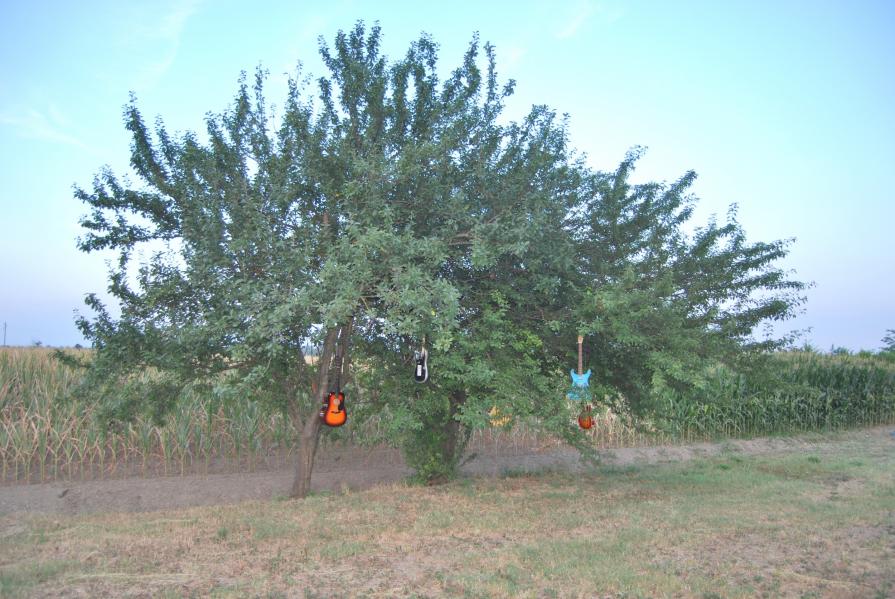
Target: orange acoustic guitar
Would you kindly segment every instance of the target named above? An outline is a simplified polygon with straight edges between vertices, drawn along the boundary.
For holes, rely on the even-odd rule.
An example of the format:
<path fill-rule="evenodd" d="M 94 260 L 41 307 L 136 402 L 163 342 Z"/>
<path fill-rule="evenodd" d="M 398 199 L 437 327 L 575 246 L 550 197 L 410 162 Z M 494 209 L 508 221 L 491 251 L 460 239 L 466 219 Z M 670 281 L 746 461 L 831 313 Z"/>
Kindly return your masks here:
<path fill-rule="evenodd" d="M 345 405 L 345 396 L 341 391 L 337 390 L 329 393 L 327 398 L 320 413 L 320 417 L 327 426 L 334 427 L 342 426 L 347 421 L 347 413 Z"/>
<path fill-rule="evenodd" d="M 345 395 L 340 390 L 340 383 L 343 360 L 341 345 L 340 347 L 333 367 L 336 373 L 335 390 L 328 393 L 327 397 L 324 401 L 319 415 L 324 424 L 331 427 L 339 427 L 345 424 L 347 417 L 347 413 L 345 403 Z"/>
<path fill-rule="evenodd" d="M 581 429 L 587 430 L 593 427 L 594 423 L 594 419 L 592 415 L 592 407 L 588 404 L 581 412 L 578 417 L 578 423 Z"/>

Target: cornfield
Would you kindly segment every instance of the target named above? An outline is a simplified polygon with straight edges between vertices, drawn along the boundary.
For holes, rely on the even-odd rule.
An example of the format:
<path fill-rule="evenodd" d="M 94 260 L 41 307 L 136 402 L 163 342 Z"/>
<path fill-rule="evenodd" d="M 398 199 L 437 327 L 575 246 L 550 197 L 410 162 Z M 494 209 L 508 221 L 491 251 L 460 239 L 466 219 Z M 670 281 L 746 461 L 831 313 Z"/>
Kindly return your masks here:
<path fill-rule="evenodd" d="M 686 440 L 725 437 L 742 437 L 889 424 L 895 422 L 895 363 L 874 356 L 836 355 L 821 355 L 805 352 L 775 354 L 762 376 L 747 376 L 719 367 L 712 374 L 705 388 L 695 397 L 669 394 L 662 399 L 663 428 L 678 438 Z"/>
<path fill-rule="evenodd" d="M 112 476 L 179 474 L 276 466 L 276 461 L 289 459 L 294 433 L 287 419 L 279 414 L 264 413 L 255 401 L 209 409 L 209 404 L 201 401 L 179 405 L 163 427 L 141 418 L 117 430 L 109 430 L 97 424 L 90 409 L 76 403 L 55 401 L 77 384 L 78 373 L 57 361 L 49 349 L 16 348 L 0 350 L 0 481 L 40 481 L 66 479 L 88 479 Z"/>
<path fill-rule="evenodd" d="M 252 401 L 214 407 L 200 399 L 179 405 L 163 427 L 141 418 L 114 431 L 98 425 L 89 407 L 57 400 L 77 384 L 79 374 L 54 359 L 52 350 L 41 348 L 0 349 L 0 483 L 103 478 L 109 477 L 173 475 L 277 468 L 294 463 L 296 434 L 287 418 Z M 661 417 L 653 423 L 631 423 L 604 410 L 589 433 L 595 446 L 602 448 L 802 431 L 895 423 L 895 365 L 880 360 L 850 356 L 823 356 L 795 353 L 774 358 L 772 377 L 759 383 L 719 367 L 699 397 L 662 397 Z M 475 432 L 469 446 L 514 452 L 559 443 L 522 424 L 508 430 L 497 428 Z M 354 437 L 381 438 L 374 420 Z"/>

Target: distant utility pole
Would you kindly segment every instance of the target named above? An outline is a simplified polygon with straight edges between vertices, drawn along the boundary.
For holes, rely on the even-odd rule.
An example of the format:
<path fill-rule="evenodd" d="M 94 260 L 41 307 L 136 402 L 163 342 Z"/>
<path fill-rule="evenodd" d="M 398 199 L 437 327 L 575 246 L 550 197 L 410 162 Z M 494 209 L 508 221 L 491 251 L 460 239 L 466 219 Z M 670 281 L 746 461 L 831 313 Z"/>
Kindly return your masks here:
<path fill-rule="evenodd" d="M 6 344 L 6 338 L 7 328 L 7 324 L 4 320 L 3 329 L 3 345 L 5 348 Z"/>

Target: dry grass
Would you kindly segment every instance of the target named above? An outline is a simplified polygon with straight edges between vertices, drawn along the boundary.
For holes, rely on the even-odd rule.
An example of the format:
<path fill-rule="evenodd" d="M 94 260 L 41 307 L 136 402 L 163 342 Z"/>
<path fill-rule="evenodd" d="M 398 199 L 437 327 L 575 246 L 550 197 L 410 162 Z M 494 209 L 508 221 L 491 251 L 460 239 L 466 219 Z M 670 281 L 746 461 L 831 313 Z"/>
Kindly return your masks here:
<path fill-rule="evenodd" d="M 44 516 L 0 518 L 0 596 L 291 596 L 660 597 L 886 597 L 895 595 L 895 444 L 888 435 L 840 437 L 818 445 L 815 453 L 752 457 L 729 453 L 719 458 L 678 464 L 598 470 L 582 477 L 553 473 L 495 479 L 467 479 L 441 487 L 388 486 L 353 494 L 314 496 L 302 501 L 251 502 L 232 506 L 137 514 L 113 514 L 84 517 Z"/>

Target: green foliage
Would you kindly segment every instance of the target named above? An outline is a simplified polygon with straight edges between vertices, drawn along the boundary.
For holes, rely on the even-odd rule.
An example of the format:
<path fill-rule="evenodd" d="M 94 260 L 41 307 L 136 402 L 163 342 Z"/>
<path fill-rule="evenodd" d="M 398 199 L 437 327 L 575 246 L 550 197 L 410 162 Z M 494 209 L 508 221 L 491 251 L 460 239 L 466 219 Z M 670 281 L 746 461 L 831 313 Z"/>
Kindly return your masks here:
<path fill-rule="evenodd" d="M 885 336 L 883 337 L 882 342 L 884 345 L 880 352 L 880 356 L 890 361 L 895 362 L 895 329 L 888 329 Z"/>

